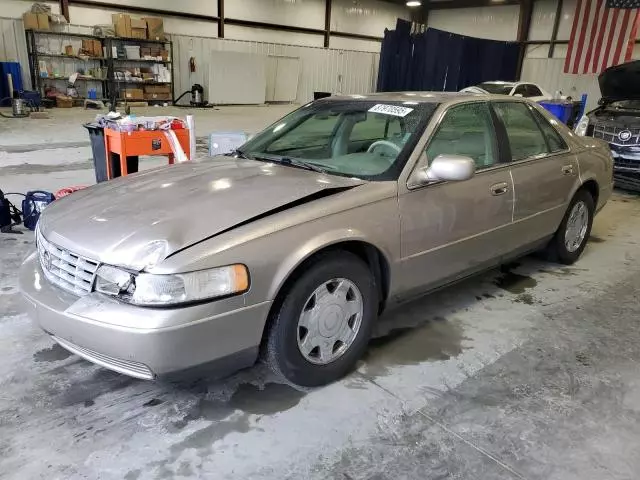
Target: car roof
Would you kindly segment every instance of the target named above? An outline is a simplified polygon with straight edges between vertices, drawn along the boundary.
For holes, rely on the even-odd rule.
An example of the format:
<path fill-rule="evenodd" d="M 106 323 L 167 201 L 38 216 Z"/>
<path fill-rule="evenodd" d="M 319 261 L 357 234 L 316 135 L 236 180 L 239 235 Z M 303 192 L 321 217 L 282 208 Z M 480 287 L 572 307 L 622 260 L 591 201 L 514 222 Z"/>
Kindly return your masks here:
<path fill-rule="evenodd" d="M 339 95 L 322 98 L 318 102 L 331 101 L 375 101 L 430 103 L 457 103 L 472 100 L 492 100 L 490 99 L 504 100 L 506 96 L 500 95 L 490 95 L 478 93 L 458 92 L 446 92 L 418 91 L 416 92 L 382 92 L 366 94 L 352 95 Z M 522 99 L 514 98 L 513 101 L 522 101 Z"/>
<path fill-rule="evenodd" d="M 479 85 L 485 84 L 500 85 L 513 87 L 522 83 L 527 83 L 525 82 L 520 82 L 500 81 L 484 81 L 486 82 L 481 82 Z"/>

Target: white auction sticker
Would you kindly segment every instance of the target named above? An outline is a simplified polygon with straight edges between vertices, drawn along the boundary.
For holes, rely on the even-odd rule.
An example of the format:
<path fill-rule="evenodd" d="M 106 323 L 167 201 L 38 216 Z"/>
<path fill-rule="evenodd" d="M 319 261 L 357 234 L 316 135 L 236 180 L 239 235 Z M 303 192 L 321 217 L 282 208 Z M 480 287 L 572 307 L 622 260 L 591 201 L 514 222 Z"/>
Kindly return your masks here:
<path fill-rule="evenodd" d="M 400 117 L 404 117 L 414 110 L 406 107 L 392 105 L 378 104 L 368 110 L 369 112 L 378 113 L 396 116 Z"/>

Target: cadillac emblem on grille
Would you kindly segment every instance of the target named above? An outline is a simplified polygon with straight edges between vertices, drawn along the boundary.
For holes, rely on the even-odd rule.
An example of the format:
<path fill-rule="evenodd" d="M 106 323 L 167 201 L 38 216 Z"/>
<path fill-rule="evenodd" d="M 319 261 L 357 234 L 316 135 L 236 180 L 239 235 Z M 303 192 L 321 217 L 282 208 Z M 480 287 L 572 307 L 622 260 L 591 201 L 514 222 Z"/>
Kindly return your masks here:
<path fill-rule="evenodd" d="M 43 260 L 42 258 L 44 268 L 49 271 L 51 270 L 52 264 L 52 260 L 51 256 L 49 252 L 45 250 L 43 254 Z"/>
<path fill-rule="evenodd" d="M 618 133 L 618 137 L 620 140 L 625 142 L 629 140 L 632 136 L 632 132 L 629 130 L 624 130 Z"/>

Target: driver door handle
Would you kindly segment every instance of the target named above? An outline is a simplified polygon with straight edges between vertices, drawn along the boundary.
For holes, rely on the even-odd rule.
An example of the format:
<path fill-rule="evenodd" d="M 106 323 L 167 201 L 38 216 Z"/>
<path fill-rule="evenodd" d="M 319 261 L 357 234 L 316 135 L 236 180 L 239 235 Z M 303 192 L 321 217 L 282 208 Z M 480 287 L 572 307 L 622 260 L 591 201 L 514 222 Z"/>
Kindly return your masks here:
<path fill-rule="evenodd" d="M 492 195 L 497 196 L 502 195 L 508 192 L 509 188 L 508 187 L 508 183 L 504 182 L 503 182 L 492 185 L 490 188 L 490 191 Z"/>

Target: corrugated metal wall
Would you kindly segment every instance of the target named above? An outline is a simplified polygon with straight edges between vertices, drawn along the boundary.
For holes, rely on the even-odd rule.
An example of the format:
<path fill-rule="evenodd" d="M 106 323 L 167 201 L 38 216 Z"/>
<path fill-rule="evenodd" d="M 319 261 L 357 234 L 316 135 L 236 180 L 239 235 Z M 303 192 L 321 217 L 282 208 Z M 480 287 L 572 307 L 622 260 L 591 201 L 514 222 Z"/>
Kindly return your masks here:
<path fill-rule="evenodd" d="M 31 85 L 30 74 L 26 44 L 25 34 L 22 21 L 14 19 L 0 18 L 0 61 L 16 61 L 20 63 L 22 72 L 23 82 L 24 89 L 30 89 Z"/>
<path fill-rule="evenodd" d="M 295 57 L 300 59 L 300 77 L 296 103 L 304 103 L 312 99 L 314 91 L 323 91 L 347 94 L 369 92 L 375 90 L 375 86 L 379 57 L 377 53 L 351 51 L 246 41 L 174 35 L 174 72 L 176 93 L 189 90 L 192 84 L 197 83 L 207 87 L 208 83 L 209 60 L 213 51 L 233 51 L 266 55 Z M 192 57 L 196 58 L 196 72 L 190 72 L 188 60 Z"/>
<path fill-rule="evenodd" d="M 174 78 L 176 95 L 187 90 L 196 82 L 208 88 L 209 66 L 212 51 L 233 51 L 265 55 L 295 57 L 300 59 L 300 75 L 296 103 L 305 103 L 313 99 L 313 91 L 323 91 L 347 94 L 371 92 L 375 90 L 379 57 L 378 53 L 299 46 L 259 42 L 177 35 L 173 35 L 174 49 Z M 22 66 L 25 88 L 31 88 L 29 68 L 24 29 L 21 20 L 0 18 L 0 60 L 19 61 Z M 92 30 L 85 26 L 69 25 L 67 31 L 88 33 Z M 194 57 L 196 62 L 196 72 L 190 72 L 189 63 L 190 57 Z"/>
<path fill-rule="evenodd" d="M 537 83 L 549 92 L 553 94 L 556 90 L 561 90 L 564 95 L 568 95 L 578 100 L 584 92 L 588 95 L 587 109 L 595 108 L 600 97 L 600 92 L 598 84 L 597 75 L 582 75 L 566 74 L 563 72 L 564 62 L 564 58 L 525 58 L 523 65 L 522 79 L 528 81 Z"/>

